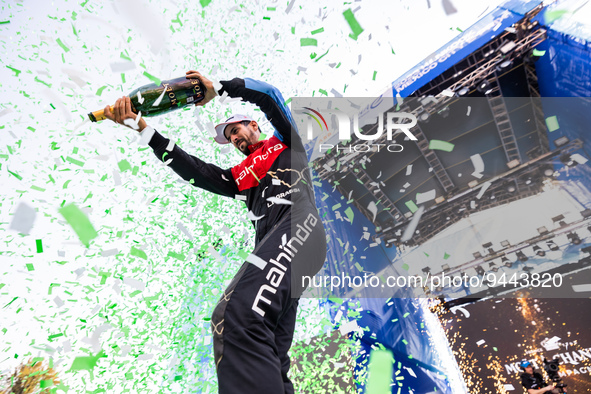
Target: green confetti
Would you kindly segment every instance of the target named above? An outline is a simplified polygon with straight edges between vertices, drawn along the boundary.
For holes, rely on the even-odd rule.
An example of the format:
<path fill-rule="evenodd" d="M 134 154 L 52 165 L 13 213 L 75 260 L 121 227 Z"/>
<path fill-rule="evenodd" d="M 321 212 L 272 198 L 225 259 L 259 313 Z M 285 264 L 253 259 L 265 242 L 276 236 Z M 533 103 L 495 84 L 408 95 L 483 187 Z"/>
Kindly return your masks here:
<path fill-rule="evenodd" d="M 244 260 L 246 260 L 247 257 L 248 259 L 249 254 L 246 252 L 242 250 L 239 250 L 237 253 L 240 258 Z"/>
<path fill-rule="evenodd" d="M 0 24 L 8 24 L 11 22 L 8 20 L 6 21 L 0 21 Z"/>
<path fill-rule="evenodd" d="M 407 271 L 409 270 L 409 265 L 406 263 L 405 262 L 402 266 L 402 270 L 403 269 Z"/>
<path fill-rule="evenodd" d="M 547 25 L 550 24 L 558 19 L 559 19 L 566 14 L 570 13 L 570 11 L 566 10 L 562 10 L 558 9 L 560 10 L 547 10 L 544 15 L 545 24 Z"/>
<path fill-rule="evenodd" d="M 66 53 L 69 52 L 69 48 L 64 44 L 63 43 L 60 38 L 57 38 L 56 41 L 58 44 Z"/>
<path fill-rule="evenodd" d="M 23 179 L 22 176 L 21 176 L 18 174 L 7 169 L 8 172 L 19 180 L 22 180 Z"/>
<path fill-rule="evenodd" d="M 52 379 L 48 379 L 46 380 L 41 380 L 40 383 L 40 388 L 48 388 L 53 386 L 54 384 L 53 380 Z"/>
<path fill-rule="evenodd" d="M 98 234 L 87 217 L 75 204 L 71 203 L 59 209 L 59 212 L 71 226 L 83 244 L 88 247 L 91 240 L 98 236 Z"/>
<path fill-rule="evenodd" d="M 210 4 L 212 0 L 199 0 L 200 3 L 202 7 L 205 7 Z"/>
<path fill-rule="evenodd" d="M 132 246 L 130 252 L 131 255 L 134 256 L 142 258 L 147 260 L 147 256 L 145 252 Z"/>
<path fill-rule="evenodd" d="M 46 189 L 33 185 L 32 184 L 31 189 L 36 190 L 42 192 L 44 192 Z"/>
<path fill-rule="evenodd" d="M 317 29 L 311 32 L 312 35 L 318 34 L 324 32 L 324 28 L 323 27 L 318 29 Z"/>
<path fill-rule="evenodd" d="M 96 94 L 97 96 L 101 96 L 102 93 L 105 88 L 107 88 L 106 84 L 105 86 L 100 87 L 97 91 Z"/>
<path fill-rule="evenodd" d="M 26 266 L 27 270 L 30 271 L 34 271 L 34 267 L 32 263 L 27 263 Z"/>
<path fill-rule="evenodd" d="M 46 82 L 40 79 L 36 76 L 34 80 L 37 82 L 41 83 L 50 88 L 51 88 L 52 84 Z"/>
<path fill-rule="evenodd" d="M 107 357 L 102 350 L 95 356 L 89 356 L 77 357 L 74 359 L 69 371 L 90 370 L 94 369 L 98 361 L 102 357 Z"/>
<path fill-rule="evenodd" d="M 43 253 L 43 247 L 41 238 L 36 240 L 36 245 L 37 253 Z"/>
<path fill-rule="evenodd" d="M 445 141 L 437 140 L 434 139 L 429 142 L 429 149 L 435 150 L 439 150 L 449 152 L 453 151 L 455 145 L 451 143 Z"/>
<path fill-rule="evenodd" d="M 406 207 L 407 206 L 411 213 L 413 213 L 417 211 L 418 209 L 417 205 L 413 202 L 415 201 L 410 200 L 410 201 L 405 202 Z"/>
<path fill-rule="evenodd" d="M 120 172 L 124 172 L 128 170 L 131 170 L 131 166 L 129 162 L 126 160 L 124 159 L 120 161 L 119 160 L 118 165 Z"/>
<path fill-rule="evenodd" d="M 377 73 L 377 71 L 374 71 L 372 80 L 374 80 L 375 81 Z"/>
<path fill-rule="evenodd" d="M 68 156 L 67 158 L 66 156 L 66 161 L 70 162 L 71 163 L 79 166 L 82 167 L 84 166 L 84 162 L 77 160 Z"/>
<path fill-rule="evenodd" d="M 18 76 L 21 72 L 21 71 L 10 66 L 5 66 L 9 69 L 14 72 L 15 72 L 15 76 L 17 76 L 18 78 Z"/>
<path fill-rule="evenodd" d="M 345 11 L 344 10 L 343 15 L 348 23 L 353 33 L 348 35 L 352 38 L 357 41 L 357 37 L 364 31 L 356 19 L 351 9 L 349 9 Z"/>
<path fill-rule="evenodd" d="M 354 213 L 350 206 L 344 212 L 350 222 L 353 223 L 354 215 Z"/>
<path fill-rule="evenodd" d="M 535 56 L 540 57 L 545 55 L 546 51 L 545 50 L 541 50 L 535 49 L 532 52 L 532 56 Z"/>
<path fill-rule="evenodd" d="M 143 75 L 146 77 L 156 84 L 158 87 L 161 83 L 161 80 L 145 71 L 144 70 Z"/>
<path fill-rule="evenodd" d="M 368 394 L 380 394 L 391 393 L 391 387 L 390 387 L 393 371 L 393 354 L 388 350 L 377 349 L 371 351 L 368 369 L 368 375 L 365 393 Z"/>
<path fill-rule="evenodd" d="M 552 116 L 547 118 L 546 119 L 546 124 L 548 128 L 548 131 L 551 132 L 555 131 L 559 129 L 559 126 L 558 121 L 556 116 Z"/>
<path fill-rule="evenodd" d="M 444 260 L 445 260 L 449 258 L 450 256 L 448 253 L 444 252 L 444 258 L 443 256 Z"/>
<path fill-rule="evenodd" d="M 181 254 L 178 254 L 171 251 L 169 251 L 167 255 L 167 256 L 172 257 L 176 259 L 181 261 L 185 261 L 186 258 L 185 255 Z"/>
<path fill-rule="evenodd" d="M 300 44 L 302 47 L 309 46 L 317 46 L 317 40 L 313 38 L 301 38 L 300 40 Z"/>

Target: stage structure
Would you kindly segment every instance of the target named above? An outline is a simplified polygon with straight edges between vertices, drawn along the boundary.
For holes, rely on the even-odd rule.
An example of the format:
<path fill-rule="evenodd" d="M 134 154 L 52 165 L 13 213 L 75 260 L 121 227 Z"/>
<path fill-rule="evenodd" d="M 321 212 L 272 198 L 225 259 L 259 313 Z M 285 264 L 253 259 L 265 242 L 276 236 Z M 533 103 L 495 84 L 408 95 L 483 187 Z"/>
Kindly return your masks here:
<path fill-rule="evenodd" d="M 534 355 L 531 342 L 504 344 L 517 349 L 496 354 L 483 352 L 501 367 L 490 373 L 484 359 L 480 361 L 479 370 L 465 362 L 453 337 L 461 334 L 460 321 L 469 325 L 469 318 L 456 312 L 462 307 L 487 308 L 494 314 L 494 297 L 574 298 L 591 271 L 591 181 L 587 150 L 591 141 L 588 126 L 591 116 L 591 29 L 576 23 L 566 24 L 548 17 L 572 2 L 557 2 L 545 8 L 539 1 L 509 1 L 487 15 L 433 55 L 392 83 L 392 89 L 375 99 L 376 111 L 365 111 L 362 132 L 369 135 L 376 133 L 378 114 L 392 111 L 413 113 L 418 122 L 411 130 L 417 141 L 397 137 L 403 152 L 352 152 L 336 148 L 318 155 L 313 143 L 308 146 L 315 173 L 321 181 L 316 187 L 317 203 L 329 235 L 328 265 L 322 275 L 421 275 L 468 275 L 485 278 L 486 287 L 400 289 L 392 288 L 387 296 L 362 287 L 351 290 L 331 289 L 328 305 L 335 325 L 350 324 L 349 337 L 358 344 L 356 373 L 361 374 L 371 349 L 381 345 L 393 352 L 395 364 L 394 388 L 417 393 L 504 392 L 520 391 L 518 376 L 511 365 L 527 354 Z M 537 292 L 520 283 L 502 287 L 490 280 L 499 276 L 535 272 L 566 279 L 569 291 Z M 434 310 L 455 312 L 443 314 L 444 328 L 423 301 L 412 298 L 426 294 L 442 302 Z M 409 239 L 402 240 L 406 228 L 416 225 Z M 434 140 L 446 142 L 447 150 L 433 144 Z M 347 144 L 364 143 L 354 136 Z M 328 128 L 335 127 L 335 119 L 328 119 Z M 499 386 L 491 381 L 500 377 L 504 383 Z M 524 324 L 518 327 L 526 332 L 532 327 Z M 577 378 L 589 383 L 589 374 Z M 418 211 L 420 220 L 413 222 Z"/>

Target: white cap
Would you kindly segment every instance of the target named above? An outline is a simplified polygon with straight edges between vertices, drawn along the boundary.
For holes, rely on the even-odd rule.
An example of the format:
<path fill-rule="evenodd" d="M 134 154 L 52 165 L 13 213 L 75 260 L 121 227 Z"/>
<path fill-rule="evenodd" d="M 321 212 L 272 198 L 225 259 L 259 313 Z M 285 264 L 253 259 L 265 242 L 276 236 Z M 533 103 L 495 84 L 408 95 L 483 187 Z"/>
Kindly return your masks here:
<path fill-rule="evenodd" d="M 238 123 L 244 121 L 253 121 L 254 119 L 244 115 L 238 114 L 234 114 L 224 122 L 219 124 L 215 126 L 216 135 L 213 139 L 220 144 L 226 144 L 230 143 L 226 138 L 224 134 L 225 127 L 229 124 Z"/>

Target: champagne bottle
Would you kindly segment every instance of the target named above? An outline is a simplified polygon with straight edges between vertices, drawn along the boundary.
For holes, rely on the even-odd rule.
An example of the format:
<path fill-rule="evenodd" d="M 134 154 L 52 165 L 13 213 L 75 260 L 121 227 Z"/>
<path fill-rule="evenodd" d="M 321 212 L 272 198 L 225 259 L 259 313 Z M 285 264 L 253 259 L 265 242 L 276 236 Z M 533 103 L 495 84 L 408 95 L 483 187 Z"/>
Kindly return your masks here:
<path fill-rule="evenodd" d="M 205 88 L 198 79 L 189 79 L 184 76 L 174 79 L 161 82 L 160 86 L 153 83 L 143 86 L 132 91 L 129 95 L 132 106 L 132 110 L 136 113 L 141 112 L 143 117 L 149 117 L 158 115 L 172 111 L 188 105 L 197 103 L 203 100 L 205 96 Z M 89 118 L 92 122 L 96 122 L 106 119 L 103 109 L 88 113 Z M 115 106 L 111 106 L 112 112 Z"/>

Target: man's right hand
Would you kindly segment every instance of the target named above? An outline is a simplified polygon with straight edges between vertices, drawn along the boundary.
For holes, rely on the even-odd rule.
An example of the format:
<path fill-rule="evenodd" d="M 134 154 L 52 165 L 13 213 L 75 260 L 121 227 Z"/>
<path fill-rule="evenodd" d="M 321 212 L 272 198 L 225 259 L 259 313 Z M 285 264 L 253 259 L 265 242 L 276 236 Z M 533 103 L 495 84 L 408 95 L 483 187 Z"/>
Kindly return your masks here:
<path fill-rule="evenodd" d="M 116 123 L 124 125 L 139 132 L 141 132 L 148 125 L 142 117 L 137 124 L 138 130 L 132 126 L 135 122 L 137 115 L 132 111 L 131 106 L 131 101 L 129 97 L 125 96 L 116 101 L 112 112 L 109 105 L 104 108 L 104 114 L 106 118 L 111 120 Z M 131 119 L 133 122 L 128 121 L 124 122 L 128 119 Z"/>
<path fill-rule="evenodd" d="M 205 77 L 199 72 L 194 70 L 186 71 L 186 77 L 190 79 L 199 79 L 201 83 L 202 83 L 206 90 L 204 99 L 194 105 L 199 106 L 203 106 L 214 98 L 218 95 L 213 82 Z"/>

